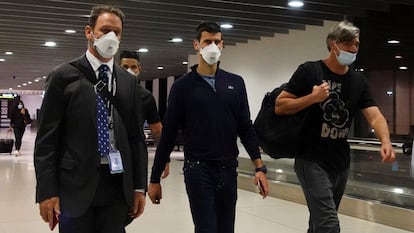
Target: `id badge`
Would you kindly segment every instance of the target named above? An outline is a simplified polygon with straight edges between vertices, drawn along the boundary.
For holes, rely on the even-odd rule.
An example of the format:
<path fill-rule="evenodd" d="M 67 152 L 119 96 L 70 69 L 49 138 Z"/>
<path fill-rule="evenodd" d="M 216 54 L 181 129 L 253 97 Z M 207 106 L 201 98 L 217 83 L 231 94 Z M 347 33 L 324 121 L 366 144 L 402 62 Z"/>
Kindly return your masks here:
<path fill-rule="evenodd" d="M 111 174 L 114 174 L 121 173 L 124 171 L 123 168 L 122 159 L 119 151 L 117 150 L 113 150 L 115 151 L 110 151 L 109 155 L 108 157 L 110 170 Z"/>

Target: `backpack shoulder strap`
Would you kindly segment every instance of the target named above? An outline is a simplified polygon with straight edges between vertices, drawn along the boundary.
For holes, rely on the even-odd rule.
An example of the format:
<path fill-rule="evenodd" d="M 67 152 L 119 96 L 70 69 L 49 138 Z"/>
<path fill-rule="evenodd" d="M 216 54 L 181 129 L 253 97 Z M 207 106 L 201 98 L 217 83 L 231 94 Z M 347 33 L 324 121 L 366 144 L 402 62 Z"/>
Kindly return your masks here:
<path fill-rule="evenodd" d="M 315 73 L 315 82 L 319 85 L 323 82 L 324 74 L 322 67 L 322 62 L 324 61 L 316 61 L 312 63 L 313 68 Z"/>

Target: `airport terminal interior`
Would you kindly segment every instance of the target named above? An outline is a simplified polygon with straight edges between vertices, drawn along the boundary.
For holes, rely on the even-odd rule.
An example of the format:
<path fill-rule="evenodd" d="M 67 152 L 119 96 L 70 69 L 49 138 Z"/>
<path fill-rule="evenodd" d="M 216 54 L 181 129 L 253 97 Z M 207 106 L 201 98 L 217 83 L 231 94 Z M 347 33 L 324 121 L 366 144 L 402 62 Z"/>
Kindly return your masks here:
<path fill-rule="evenodd" d="M 351 68 L 366 77 L 373 96 L 387 121 L 396 155 L 396 162 L 381 164 L 380 143 L 361 112 L 356 115 L 348 140 L 351 147 L 351 162 L 348 183 L 339 210 L 341 233 L 399 233 L 414 232 L 414 161 L 411 151 L 414 132 L 414 45 L 414 0 L 307 0 L 302 8 L 289 7 L 286 0 L 235 0 L 231 1 L 215 0 L 201 1 L 179 0 L 133 0 L 117 1 L 79 0 L 75 1 L 59 0 L 0 0 L 0 139 L 14 138 L 13 133 L 6 133 L 11 122 L 8 118 L 9 102 L 21 97 L 33 120 L 26 128 L 19 157 L 11 153 L 0 153 L 0 233 L 38 233 L 51 232 L 41 218 L 35 199 L 35 187 L 36 183 L 33 159 L 34 144 L 45 84 L 49 72 L 59 65 L 84 54 L 87 48 L 84 30 L 91 6 L 104 2 L 120 7 L 126 15 L 125 28 L 118 54 L 114 57 L 117 61 L 121 50 L 137 51 L 140 55 L 142 70 L 139 77 L 141 85 L 151 92 L 155 99 L 161 120 L 166 111 L 169 92 L 173 83 L 198 62 L 199 55 L 193 45 L 195 27 L 202 21 L 213 21 L 219 23 L 224 36 L 225 48 L 220 59 L 220 68 L 242 76 L 246 87 L 252 121 L 256 117 L 264 94 L 288 80 L 299 65 L 306 61 L 314 61 L 327 58 L 326 36 L 332 25 L 344 19 L 352 21 L 361 29 L 359 53 Z M 302 191 L 293 168 L 294 159 L 273 159 L 263 153 L 262 158 L 268 170 L 270 196 L 262 200 L 253 183 L 253 166 L 243 147 L 239 142 L 238 195 L 235 233 L 304 233 L 307 229 L 309 215 Z M 165 233 L 188 233 L 194 230 L 182 172 L 183 160 L 183 146 L 179 145 L 171 155 L 171 175 L 162 181 L 163 198 L 160 205 L 153 205 L 148 197 L 144 213 L 126 228 L 126 232 Z M 149 173 L 156 149 L 148 133 L 149 159 Z"/>
<path fill-rule="evenodd" d="M 265 162 L 270 169 L 269 176 L 275 185 L 282 183 L 291 183 L 292 187 L 288 188 L 280 186 L 271 186 L 271 195 L 263 200 L 255 191 L 251 176 L 252 165 L 247 160 L 247 155 L 240 156 L 239 184 L 236 223 L 236 233 L 253 233 L 258 232 L 269 233 L 273 232 L 288 233 L 304 233 L 307 228 L 308 211 L 306 206 L 297 201 L 288 201 L 284 198 L 271 197 L 282 191 L 282 196 L 294 197 L 301 194 L 299 187 L 295 183 L 291 168 L 292 160 L 272 160 L 264 155 Z M 0 154 L 0 233 L 39 233 L 50 232 L 48 225 L 41 220 L 37 204 L 35 204 L 35 177 L 33 163 L 33 151 L 36 129 L 32 129 L 28 126 L 24 136 L 21 151 L 21 156 L 16 157 L 12 154 L 4 153 Z M 163 198 L 160 205 L 153 205 L 148 198 L 144 214 L 126 228 L 127 232 L 165 233 L 175 233 L 194 232 L 187 198 L 183 181 L 182 168 L 183 151 L 176 149 L 171 156 L 171 174 L 162 182 Z M 341 207 L 355 209 L 360 208 L 364 209 L 362 205 L 345 199 L 350 199 L 352 190 L 357 189 L 364 189 L 360 192 L 377 192 L 378 196 L 392 197 L 388 194 L 380 194 L 379 190 L 385 191 L 392 187 L 388 184 L 396 184 L 404 190 L 413 187 L 413 179 L 410 179 L 407 168 L 408 156 L 398 155 L 398 165 L 383 166 L 378 162 L 379 158 L 376 152 L 372 155 L 358 155 L 354 157 L 353 168 L 349 183 L 350 187 Z M 359 217 L 353 217 L 348 214 L 340 214 L 341 232 L 348 233 L 404 233 L 413 232 L 414 228 L 409 229 L 412 216 L 403 213 L 404 208 L 396 207 L 400 211 L 393 209 L 366 209 L 364 213 L 375 219 L 366 220 Z M 382 217 L 380 213 L 371 213 L 374 211 L 390 213 L 395 220 L 400 220 L 408 225 L 396 227 L 375 222 Z M 149 146 L 149 166 L 151 166 L 155 148 Z M 408 198 L 407 202 L 412 205 L 412 192 L 409 199 L 409 194 L 400 195 L 401 199 Z M 372 174 L 373 170 L 368 169 L 374 167 L 379 168 L 378 172 L 385 175 Z M 7 129 L 1 129 L 0 134 L 5 137 Z M 403 206 L 408 203 L 399 203 Z M 52 232 L 58 232 L 57 228 Z M 376 205 L 372 202 L 371 207 Z M 363 201 L 369 203 L 368 199 Z"/>

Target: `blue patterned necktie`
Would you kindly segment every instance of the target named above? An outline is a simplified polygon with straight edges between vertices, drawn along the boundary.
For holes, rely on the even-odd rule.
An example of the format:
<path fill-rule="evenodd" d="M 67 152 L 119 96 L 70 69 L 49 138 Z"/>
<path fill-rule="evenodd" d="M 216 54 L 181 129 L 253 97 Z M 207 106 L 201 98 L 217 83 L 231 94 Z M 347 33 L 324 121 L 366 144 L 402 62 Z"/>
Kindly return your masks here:
<path fill-rule="evenodd" d="M 97 105 L 97 116 L 96 114 L 97 120 L 98 145 L 98 151 L 102 157 L 103 156 L 108 155 L 110 147 L 109 146 L 109 136 L 108 119 L 108 115 L 107 100 L 98 93 L 97 92 L 97 97 L 96 101 Z M 109 67 L 106 65 L 101 65 L 98 69 L 99 73 L 98 75 L 98 79 L 106 84 L 108 83 L 108 77 L 107 72 L 109 71 Z M 108 87 L 103 87 L 106 88 Z"/>

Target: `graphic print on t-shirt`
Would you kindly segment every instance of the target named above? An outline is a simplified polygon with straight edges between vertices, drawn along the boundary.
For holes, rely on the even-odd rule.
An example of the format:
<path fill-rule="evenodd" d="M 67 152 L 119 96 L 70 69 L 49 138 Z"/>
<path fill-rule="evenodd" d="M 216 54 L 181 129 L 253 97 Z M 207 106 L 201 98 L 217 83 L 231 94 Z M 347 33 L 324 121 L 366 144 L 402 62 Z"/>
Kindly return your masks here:
<path fill-rule="evenodd" d="M 333 81 L 329 81 L 330 91 L 329 98 L 320 104 L 323 111 L 323 116 L 324 122 L 322 123 L 321 136 L 323 138 L 332 138 L 330 139 L 345 138 L 348 134 L 350 128 L 343 128 L 349 120 L 349 112 L 344 102 L 340 97 L 340 94 L 342 90 L 342 84 Z"/>

